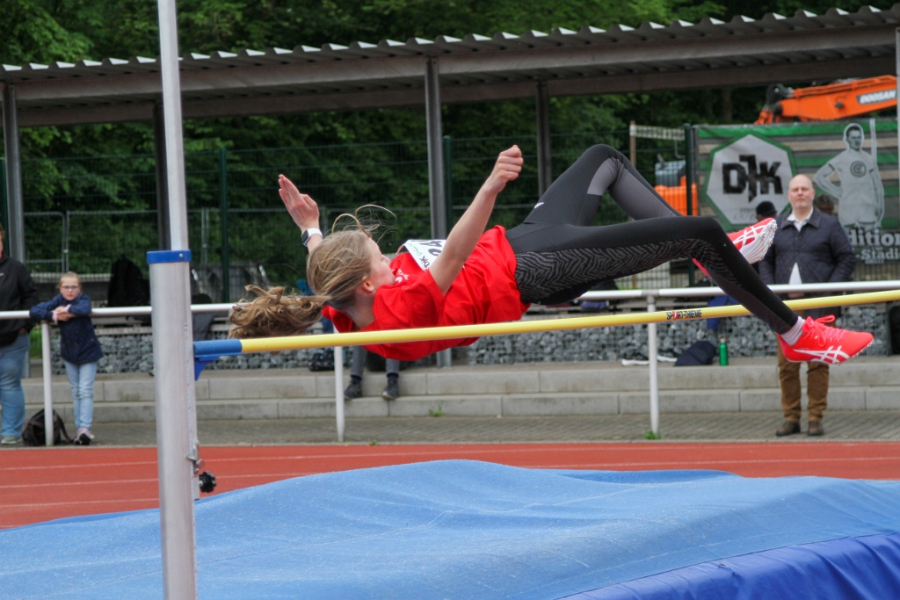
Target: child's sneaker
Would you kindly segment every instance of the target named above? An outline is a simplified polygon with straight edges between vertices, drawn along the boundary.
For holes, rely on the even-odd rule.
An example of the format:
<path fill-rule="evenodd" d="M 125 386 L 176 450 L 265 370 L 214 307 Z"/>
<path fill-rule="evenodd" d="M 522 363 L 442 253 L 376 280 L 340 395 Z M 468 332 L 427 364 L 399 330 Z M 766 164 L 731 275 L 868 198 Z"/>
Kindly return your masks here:
<path fill-rule="evenodd" d="M 82 445 L 86 446 L 90 445 L 91 441 L 93 437 L 88 429 L 84 427 L 78 429 L 74 439 L 72 443 L 75 445 Z"/>
<path fill-rule="evenodd" d="M 795 362 L 809 361 L 830 364 L 839 364 L 858 354 L 871 344 L 874 338 L 872 334 L 865 332 L 855 332 L 825 325 L 834 321 L 835 317 L 831 315 L 814 320 L 809 316 L 803 324 L 801 335 L 796 344 L 789 346 L 779 334 L 778 338 L 783 354 L 788 361 Z"/>

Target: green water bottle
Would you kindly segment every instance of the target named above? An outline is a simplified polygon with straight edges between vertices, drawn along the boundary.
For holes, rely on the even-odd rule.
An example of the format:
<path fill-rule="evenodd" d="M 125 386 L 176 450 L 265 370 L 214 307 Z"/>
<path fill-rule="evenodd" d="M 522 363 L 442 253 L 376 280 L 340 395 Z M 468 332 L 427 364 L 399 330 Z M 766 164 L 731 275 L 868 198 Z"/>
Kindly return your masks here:
<path fill-rule="evenodd" d="M 726 338 L 722 337 L 724 338 L 720 338 L 719 353 L 719 366 L 727 366 L 729 363 L 728 350 Z"/>

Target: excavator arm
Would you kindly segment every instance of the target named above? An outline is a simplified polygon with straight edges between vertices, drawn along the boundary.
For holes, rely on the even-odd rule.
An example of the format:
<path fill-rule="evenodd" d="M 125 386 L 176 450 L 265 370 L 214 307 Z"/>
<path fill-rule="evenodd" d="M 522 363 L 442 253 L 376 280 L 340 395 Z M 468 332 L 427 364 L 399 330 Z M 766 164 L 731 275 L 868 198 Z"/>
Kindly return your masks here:
<path fill-rule="evenodd" d="M 891 75 L 835 83 L 827 85 L 796 89 L 787 88 L 779 84 L 769 88 L 765 105 L 755 124 L 761 124 L 796 121 L 818 121 L 835 120 L 854 117 L 897 106 L 897 79 Z"/>

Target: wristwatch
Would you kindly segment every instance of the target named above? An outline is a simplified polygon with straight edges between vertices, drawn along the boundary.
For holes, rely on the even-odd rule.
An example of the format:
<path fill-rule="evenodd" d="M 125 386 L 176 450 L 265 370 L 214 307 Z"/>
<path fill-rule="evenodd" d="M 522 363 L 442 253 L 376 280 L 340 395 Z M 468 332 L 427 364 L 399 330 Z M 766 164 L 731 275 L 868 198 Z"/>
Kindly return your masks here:
<path fill-rule="evenodd" d="M 311 236 L 317 234 L 321 236 L 322 232 L 317 228 L 309 228 L 301 233 L 301 237 L 302 245 L 307 246 Z"/>

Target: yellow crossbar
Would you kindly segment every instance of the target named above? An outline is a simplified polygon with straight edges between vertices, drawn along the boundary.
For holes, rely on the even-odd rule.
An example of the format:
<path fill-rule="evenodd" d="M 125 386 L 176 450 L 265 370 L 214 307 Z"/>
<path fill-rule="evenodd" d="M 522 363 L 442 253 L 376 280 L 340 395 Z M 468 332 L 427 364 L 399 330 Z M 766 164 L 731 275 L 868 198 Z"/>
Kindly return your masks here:
<path fill-rule="evenodd" d="M 243 353 L 341 346 L 349 346 L 479 337 L 491 335 L 501 335 L 655 323 L 748 315 L 749 311 L 742 306 L 706 307 L 670 311 L 641 312 L 569 318 L 532 320 L 474 325 L 363 332 L 248 339 L 241 340 Z M 880 303 L 900 300 L 900 290 L 884 291 L 793 300 L 785 303 L 793 309 L 802 310 L 829 307 Z"/>

